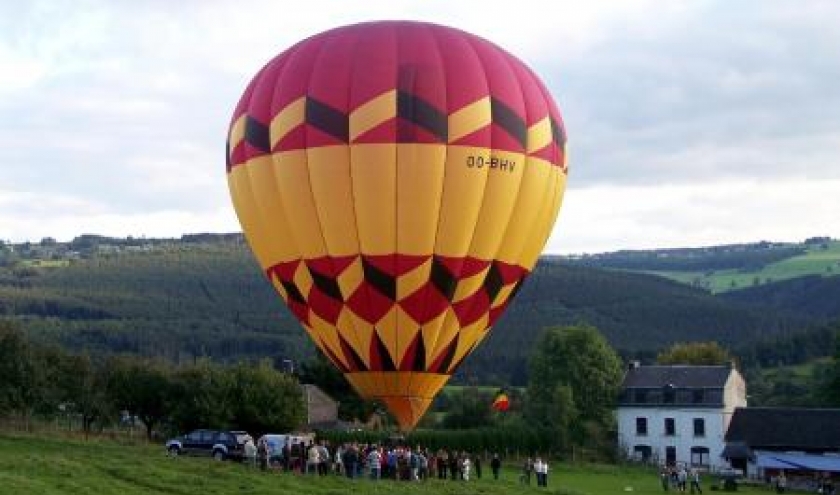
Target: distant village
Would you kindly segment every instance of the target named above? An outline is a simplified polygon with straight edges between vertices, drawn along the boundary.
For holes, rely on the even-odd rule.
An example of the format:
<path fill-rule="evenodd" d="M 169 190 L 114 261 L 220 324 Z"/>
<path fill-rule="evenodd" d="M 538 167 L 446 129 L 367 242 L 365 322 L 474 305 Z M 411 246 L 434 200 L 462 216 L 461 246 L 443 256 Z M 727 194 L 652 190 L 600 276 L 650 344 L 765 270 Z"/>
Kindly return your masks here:
<path fill-rule="evenodd" d="M 60 242 L 51 237 L 46 237 L 37 242 L 25 242 L 15 243 L 0 240 L 0 266 L 11 266 L 19 262 L 24 262 L 30 266 L 60 266 L 76 260 L 93 258 L 98 256 L 128 253 L 148 253 L 157 250 L 168 250 L 189 244 L 211 243 L 222 244 L 244 244 L 244 237 L 239 233 L 211 234 L 186 234 L 178 238 L 154 238 L 136 237 L 116 238 L 90 234 L 80 235 L 67 242 Z"/>

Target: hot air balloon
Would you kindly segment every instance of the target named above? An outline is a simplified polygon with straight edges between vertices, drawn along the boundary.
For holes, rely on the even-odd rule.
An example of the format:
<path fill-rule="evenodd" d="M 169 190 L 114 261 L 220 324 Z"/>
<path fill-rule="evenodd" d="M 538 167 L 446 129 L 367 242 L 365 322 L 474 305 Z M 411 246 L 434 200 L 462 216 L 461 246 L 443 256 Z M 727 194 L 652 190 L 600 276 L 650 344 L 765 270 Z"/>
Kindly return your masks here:
<path fill-rule="evenodd" d="M 497 393 L 491 405 L 491 408 L 496 411 L 503 412 L 507 412 L 510 406 L 510 401 L 508 395 L 505 390 L 501 389 Z"/>
<path fill-rule="evenodd" d="M 566 137 L 561 116 L 543 84 L 521 61 L 484 39 L 453 28 L 420 22 L 382 21 L 340 27 L 303 40 L 271 60 L 249 83 L 234 112 L 227 140 L 227 176 L 232 200 L 248 243 L 269 280 L 319 348 L 363 397 L 381 400 L 405 430 L 412 429 L 451 374 L 489 332 L 537 261 L 558 213 L 566 181 Z"/>

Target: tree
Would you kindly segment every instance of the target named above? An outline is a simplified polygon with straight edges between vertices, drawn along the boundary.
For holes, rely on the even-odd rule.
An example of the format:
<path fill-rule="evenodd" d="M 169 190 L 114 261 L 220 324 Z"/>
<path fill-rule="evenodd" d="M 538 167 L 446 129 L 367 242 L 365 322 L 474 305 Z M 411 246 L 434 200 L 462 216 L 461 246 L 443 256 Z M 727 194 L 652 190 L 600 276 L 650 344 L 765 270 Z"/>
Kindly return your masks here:
<path fill-rule="evenodd" d="M 130 416 L 135 416 L 145 425 L 147 439 L 151 440 L 154 427 L 167 415 L 171 394 L 171 376 L 169 368 L 161 362 L 130 357 L 117 357 L 111 359 L 107 364 L 107 388 L 108 396 L 116 407 L 126 410 Z"/>
<path fill-rule="evenodd" d="M 254 433 L 266 433 L 274 431 L 289 431 L 301 425 L 305 419 L 305 411 L 301 387 L 293 377 L 279 372 L 273 368 L 269 360 L 264 360 L 255 366 L 244 362 L 227 369 L 231 375 L 229 382 L 230 388 L 227 396 L 232 410 L 231 422 L 235 426 Z"/>
<path fill-rule="evenodd" d="M 691 342 L 689 343 L 677 343 L 657 356 L 657 363 L 663 365 L 681 364 L 690 365 L 722 365 L 730 363 L 734 360 L 727 350 L 722 347 L 716 342 Z"/>
<path fill-rule="evenodd" d="M 95 421 L 101 422 L 113 409 L 108 399 L 107 392 L 107 379 L 101 366 L 95 366 L 89 355 L 85 354 L 77 355 L 67 354 L 54 363 L 53 367 L 57 373 L 57 382 L 62 392 L 60 397 L 66 410 L 80 414 L 82 421 L 82 428 L 87 437 Z"/>
<path fill-rule="evenodd" d="M 612 412 L 622 377 L 623 369 L 619 357 L 596 328 L 586 325 L 548 328 L 537 344 L 536 351 L 532 354 L 526 415 L 533 425 L 547 425 L 560 438 L 570 438 L 577 443 L 583 443 L 584 422 L 594 422 L 605 429 L 612 423 Z"/>
<path fill-rule="evenodd" d="M 482 393 L 477 387 L 466 387 L 459 393 L 453 393 L 449 395 L 450 403 L 443 421 L 443 426 L 450 429 L 461 428 L 474 428 L 488 426 L 492 424 L 491 403 L 493 399 L 492 394 L 486 393 Z"/>
<path fill-rule="evenodd" d="M 44 406 L 48 392 L 49 381 L 45 372 L 49 363 L 39 348 L 32 346 L 21 331 L 10 322 L 0 320 L 0 414 L 16 412 L 23 418 L 25 428 L 29 428 L 31 419 L 36 410 Z"/>
<path fill-rule="evenodd" d="M 840 407 L 840 328 L 835 333 L 835 348 L 833 357 L 825 377 L 824 386 L 822 387 L 825 405 L 833 407 Z"/>
<path fill-rule="evenodd" d="M 230 387 L 231 373 L 227 373 L 222 367 L 213 364 L 207 360 L 200 360 L 196 363 L 178 368 L 174 373 L 172 387 L 171 419 L 174 425 L 181 431 L 185 431 L 200 427 L 211 428 L 226 428 L 232 416 L 232 406 L 227 398 Z"/>

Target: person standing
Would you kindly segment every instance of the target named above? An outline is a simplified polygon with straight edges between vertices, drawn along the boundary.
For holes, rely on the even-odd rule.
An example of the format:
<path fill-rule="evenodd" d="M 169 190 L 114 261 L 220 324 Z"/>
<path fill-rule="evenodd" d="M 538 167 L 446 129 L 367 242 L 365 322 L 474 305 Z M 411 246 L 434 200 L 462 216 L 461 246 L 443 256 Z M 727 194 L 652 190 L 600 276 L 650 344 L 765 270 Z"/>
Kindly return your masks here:
<path fill-rule="evenodd" d="M 499 475 L 501 463 L 498 453 L 495 453 L 491 461 L 490 465 L 493 476 L 495 480 L 499 480 Z"/>
<path fill-rule="evenodd" d="M 481 479 L 482 471 L 481 459 L 481 455 L 476 455 L 473 462 L 476 479 L 480 480 Z"/>
<path fill-rule="evenodd" d="M 320 456 L 318 447 L 313 441 L 310 445 L 307 451 L 306 464 L 305 472 L 308 474 L 317 474 L 320 461 Z"/>
<path fill-rule="evenodd" d="M 523 462 L 522 468 L 522 472 L 520 476 L 520 482 L 527 485 L 530 485 L 531 474 L 533 467 L 533 463 L 530 457 Z"/>
<path fill-rule="evenodd" d="M 447 475 L 448 463 L 449 453 L 445 450 L 442 449 L 438 451 L 436 458 L 437 463 L 437 467 L 438 479 L 446 479 Z"/>
<path fill-rule="evenodd" d="M 660 480 L 663 491 L 668 492 L 670 485 L 670 473 L 667 467 L 663 465 L 660 471 Z"/>
<path fill-rule="evenodd" d="M 459 466 L 460 462 L 456 451 L 450 451 L 449 460 L 450 479 L 453 480 L 459 479 Z"/>
<path fill-rule="evenodd" d="M 537 479 L 537 486 L 542 487 L 547 487 L 548 464 L 538 457 L 534 463 L 534 471 L 536 475 Z"/>
<path fill-rule="evenodd" d="M 318 443 L 318 462 L 317 469 L 319 475 L 324 476 L 328 474 L 330 465 L 330 455 L 329 450 L 327 446 L 326 441 L 323 440 Z"/>
<path fill-rule="evenodd" d="M 254 443 L 252 437 L 248 436 L 245 442 L 244 447 L 244 451 L 245 461 L 248 467 L 256 467 L 257 452 L 257 448 Z"/>
<path fill-rule="evenodd" d="M 462 462 L 461 467 L 462 479 L 465 481 L 469 481 L 470 474 L 471 468 L 471 461 L 469 455 L 465 453 Z"/>
<path fill-rule="evenodd" d="M 688 474 L 686 470 L 685 466 L 680 466 L 677 475 L 678 483 L 678 487 L 679 491 L 684 493 L 686 491 Z"/>
<path fill-rule="evenodd" d="M 345 469 L 345 473 L 347 478 L 354 478 L 355 474 L 356 467 L 356 463 L 358 460 L 358 454 L 355 443 L 346 447 L 344 451 L 343 456 L 342 463 Z"/>
<path fill-rule="evenodd" d="M 290 440 L 287 436 L 284 445 L 282 449 L 282 456 L 283 468 L 285 472 L 290 471 L 292 463 L 292 458 L 291 460 L 292 453 L 292 449 L 290 444 Z"/>
<path fill-rule="evenodd" d="M 381 453 L 375 445 L 370 451 L 367 458 L 369 468 L 370 476 L 371 480 L 376 480 L 380 479 L 381 471 L 381 465 L 382 457 Z"/>
<path fill-rule="evenodd" d="M 257 455 L 260 467 L 262 471 L 267 471 L 269 463 L 270 451 L 265 438 L 261 437 L 258 441 L 257 450 Z"/>
<path fill-rule="evenodd" d="M 698 493 L 702 494 L 702 490 L 700 484 L 700 477 L 699 472 L 696 467 L 692 467 L 690 474 L 690 490 L 693 495 L 696 489 Z"/>
<path fill-rule="evenodd" d="M 784 493 L 786 488 L 786 478 L 783 470 L 779 472 L 781 473 L 777 476 L 776 481 L 776 489 L 777 493 Z"/>

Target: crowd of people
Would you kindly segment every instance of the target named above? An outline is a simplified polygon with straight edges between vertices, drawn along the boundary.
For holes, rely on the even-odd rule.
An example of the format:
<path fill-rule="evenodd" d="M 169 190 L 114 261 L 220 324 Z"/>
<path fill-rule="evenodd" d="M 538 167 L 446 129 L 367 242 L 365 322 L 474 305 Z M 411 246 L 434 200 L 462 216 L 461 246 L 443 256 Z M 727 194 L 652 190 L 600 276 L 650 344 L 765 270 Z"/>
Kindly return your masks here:
<path fill-rule="evenodd" d="M 286 443 L 279 449 L 274 449 L 262 439 L 255 443 L 250 438 L 245 445 L 245 462 L 249 465 L 263 469 L 278 469 L 288 472 L 326 476 L 331 473 L 353 478 L 367 477 L 374 480 L 385 479 L 409 481 L 422 481 L 430 478 L 466 481 L 482 478 L 482 456 L 452 449 L 429 450 L 419 447 L 413 448 L 406 446 L 387 447 L 379 444 L 345 443 L 333 448 L 328 441 Z M 520 476 L 520 483 L 531 484 L 531 474 L 535 474 L 537 486 L 547 487 L 548 463 L 538 457 L 524 462 Z M 502 464 L 499 454 L 493 454 L 488 457 L 492 479 L 499 480 Z"/>
<path fill-rule="evenodd" d="M 703 494 L 700 482 L 700 472 L 694 467 L 689 468 L 684 465 L 677 466 L 663 466 L 660 472 L 660 479 L 662 488 L 665 492 L 673 489 L 680 492 L 686 492 L 690 485 L 690 493 L 694 493 Z"/>

